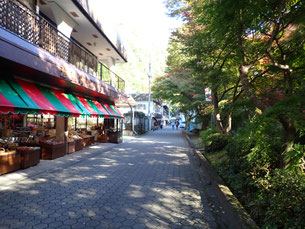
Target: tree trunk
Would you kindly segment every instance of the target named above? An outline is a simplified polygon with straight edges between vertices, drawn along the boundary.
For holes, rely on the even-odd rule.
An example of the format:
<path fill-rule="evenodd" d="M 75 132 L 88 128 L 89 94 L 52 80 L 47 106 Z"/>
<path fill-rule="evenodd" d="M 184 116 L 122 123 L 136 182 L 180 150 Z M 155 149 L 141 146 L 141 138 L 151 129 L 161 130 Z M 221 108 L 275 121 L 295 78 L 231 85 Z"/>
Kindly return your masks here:
<path fill-rule="evenodd" d="M 227 115 L 227 119 L 225 129 L 225 134 L 229 134 L 230 130 L 231 132 L 232 124 L 232 111 L 229 111 Z"/>
<path fill-rule="evenodd" d="M 240 79 L 244 90 L 247 96 L 254 105 L 258 108 L 263 111 L 266 110 L 267 106 L 261 101 L 259 100 L 253 92 L 248 77 L 249 71 L 251 68 L 253 64 L 249 64 L 249 63 L 246 56 L 243 43 L 243 28 L 242 21 L 241 19 L 238 38 L 238 45 L 240 49 L 241 63 L 239 69 Z"/>
<path fill-rule="evenodd" d="M 218 104 L 218 97 L 217 92 L 215 92 L 212 90 L 211 89 L 212 100 L 214 108 L 214 114 L 215 118 L 216 126 L 218 132 L 223 134 L 224 133 L 223 126 L 221 121 L 221 117 Z"/>
<path fill-rule="evenodd" d="M 283 128 L 283 134 L 282 138 L 283 148 L 280 158 L 280 162 L 279 166 L 280 168 L 284 168 L 288 166 L 289 165 L 289 161 L 285 159 L 285 157 L 286 153 L 290 151 L 293 147 L 296 136 L 296 129 L 293 123 L 281 116 L 279 116 L 280 123 L 282 124 Z"/>

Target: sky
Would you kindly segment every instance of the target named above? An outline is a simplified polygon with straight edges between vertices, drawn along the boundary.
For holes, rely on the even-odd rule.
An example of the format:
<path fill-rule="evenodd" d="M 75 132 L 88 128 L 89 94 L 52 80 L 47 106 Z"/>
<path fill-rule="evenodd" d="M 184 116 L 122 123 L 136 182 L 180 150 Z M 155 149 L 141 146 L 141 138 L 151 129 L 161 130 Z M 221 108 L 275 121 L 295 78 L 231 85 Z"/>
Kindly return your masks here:
<path fill-rule="evenodd" d="M 96 5 L 100 11 L 99 18 L 108 26 L 107 30 L 114 28 L 117 30 L 127 51 L 127 55 L 128 63 L 122 66 L 116 67 L 115 71 L 125 79 L 126 79 L 126 91 L 134 93 L 135 91 L 148 92 L 148 80 L 147 76 L 149 63 L 151 63 L 152 73 L 153 78 L 164 73 L 166 65 L 166 58 L 168 42 L 171 32 L 182 24 L 182 22 L 174 18 L 168 17 L 165 5 L 164 0 L 94 0 Z M 128 43 L 132 43 L 132 46 L 137 46 L 138 52 L 141 50 L 141 53 L 135 53 L 128 47 Z M 137 82 L 132 80 L 131 84 L 128 79 L 138 79 Z"/>
<path fill-rule="evenodd" d="M 101 9 L 101 14 L 104 20 L 112 20 L 106 23 L 117 25 L 123 23 L 130 26 L 130 27 L 140 31 L 143 37 L 146 41 L 148 46 L 151 46 L 152 43 L 157 41 L 160 42 L 167 42 L 171 32 L 174 28 L 179 26 L 181 22 L 166 15 L 167 11 L 164 1 L 165 0 L 101 0 L 96 0 L 97 4 L 99 4 L 99 8 Z M 124 42 L 124 37 L 122 37 L 122 38 Z"/>

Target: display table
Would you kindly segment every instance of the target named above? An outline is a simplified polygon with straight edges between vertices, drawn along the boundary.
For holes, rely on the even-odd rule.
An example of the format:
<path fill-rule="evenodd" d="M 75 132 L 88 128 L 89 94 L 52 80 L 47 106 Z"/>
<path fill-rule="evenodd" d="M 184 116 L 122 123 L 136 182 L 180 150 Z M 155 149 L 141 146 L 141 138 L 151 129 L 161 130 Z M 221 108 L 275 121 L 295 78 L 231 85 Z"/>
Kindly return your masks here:
<path fill-rule="evenodd" d="M 89 136 L 91 137 L 87 137 L 83 138 L 83 147 L 84 147 L 94 144 L 94 136 Z"/>
<path fill-rule="evenodd" d="M 73 153 L 76 151 L 75 146 L 75 141 L 69 141 L 68 144 L 68 153 L 67 151 L 68 154 Z"/>
<path fill-rule="evenodd" d="M 31 167 L 38 164 L 40 161 L 40 147 L 30 147 L 27 149 L 17 149 L 17 150 L 20 154 L 20 167 L 24 169 L 27 168 Z"/>
<path fill-rule="evenodd" d="M 75 144 L 75 151 L 78 151 L 83 149 L 83 139 L 76 139 L 74 140 Z"/>
<path fill-rule="evenodd" d="M 97 142 L 101 143 L 105 143 L 108 142 L 108 138 L 107 137 L 103 137 L 99 136 L 97 138 Z"/>
<path fill-rule="evenodd" d="M 14 151 L 10 151 L 8 152 L 4 152 L 0 153 L 0 175 L 14 171 L 20 169 L 20 155 L 18 152 Z"/>
<path fill-rule="evenodd" d="M 19 146 L 23 146 L 34 147 L 40 147 L 41 144 L 38 142 L 39 143 L 35 142 L 23 142 L 19 143 Z"/>
<path fill-rule="evenodd" d="M 88 142 L 89 140 L 89 145 L 91 145 L 95 143 L 95 136 L 93 136 L 89 137 L 89 138 Z"/>
<path fill-rule="evenodd" d="M 119 131 L 115 132 L 108 132 L 108 138 L 109 138 L 108 142 L 113 143 L 122 143 L 123 140 L 122 135 L 122 131 Z"/>
<path fill-rule="evenodd" d="M 42 142 L 41 143 L 41 159 L 50 160 L 64 156 L 66 153 L 66 145 L 65 143 L 53 144 Z"/>

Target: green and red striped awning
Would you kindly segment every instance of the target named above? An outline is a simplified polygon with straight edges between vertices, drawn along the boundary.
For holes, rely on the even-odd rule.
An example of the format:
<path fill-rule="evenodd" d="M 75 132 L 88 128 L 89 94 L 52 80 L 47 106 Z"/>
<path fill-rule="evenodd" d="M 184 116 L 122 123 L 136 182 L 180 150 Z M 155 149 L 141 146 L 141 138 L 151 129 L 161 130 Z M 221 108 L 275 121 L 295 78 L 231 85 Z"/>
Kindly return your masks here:
<path fill-rule="evenodd" d="M 0 80 L 0 112 L 3 113 L 32 113 L 28 106 L 25 103 L 19 96 L 10 86 L 5 80 Z"/>
<path fill-rule="evenodd" d="M 124 117 L 117 107 L 114 105 L 110 105 L 111 109 L 115 111 L 118 115 L 118 117 L 124 119 Z"/>
<path fill-rule="evenodd" d="M 93 117 L 118 118 L 123 118 L 115 106 L 101 103 L 96 100 L 89 99 L 79 96 L 72 95 L 53 88 L 49 88 L 19 79 L 7 80 L 0 80 L 0 113 L 26 114 L 27 113 L 46 114 L 70 116 L 74 116 L 87 115 Z"/>
<path fill-rule="evenodd" d="M 115 107 L 115 105 L 106 104 L 106 103 L 104 104 L 103 105 L 109 114 L 111 114 L 111 117 L 116 118 L 122 118 L 122 119 L 124 118 L 122 114 L 121 116 L 121 113 L 117 111 L 119 109 Z"/>
<path fill-rule="evenodd" d="M 54 115 L 75 116 L 79 116 L 83 114 L 82 110 L 72 101 L 68 99 L 68 96 L 64 93 L 58 90 L 49 88 L 34 84 L 34 83 L 18 79 L 16 80 L 10 80 L 9 83 L 26 104 L 30 110 L 34 110 L 38 113 L 49 114 Z"/>

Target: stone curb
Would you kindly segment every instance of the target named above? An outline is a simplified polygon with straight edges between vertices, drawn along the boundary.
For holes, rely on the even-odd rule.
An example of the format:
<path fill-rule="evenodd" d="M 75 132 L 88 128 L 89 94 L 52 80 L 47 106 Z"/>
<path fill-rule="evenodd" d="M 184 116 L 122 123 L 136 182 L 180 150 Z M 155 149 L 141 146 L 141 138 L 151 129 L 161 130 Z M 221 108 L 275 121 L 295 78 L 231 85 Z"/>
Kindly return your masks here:
<path fill-rule="evenodd" d="M 257 229 L 259 228 L 254 221 L 246 211 L 238 200 L 231 191 L 225 184 L 218 174 L 213 169 L 208 161 L 205 157 L 200 151 L 195 149 L 193 144 L 191 141 L 189 136 L 184 132 L 186 139 L 191 147 L 192 147 L 198 163 L 208 177 L 208 181 L 206 183 L 212 186 L 216 197 L 221 203 L 226 215 L 229 222 L 232 226 L 232 228 L 241 229 Z"/>

